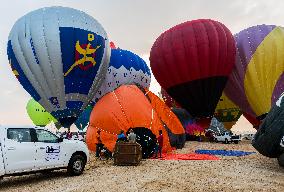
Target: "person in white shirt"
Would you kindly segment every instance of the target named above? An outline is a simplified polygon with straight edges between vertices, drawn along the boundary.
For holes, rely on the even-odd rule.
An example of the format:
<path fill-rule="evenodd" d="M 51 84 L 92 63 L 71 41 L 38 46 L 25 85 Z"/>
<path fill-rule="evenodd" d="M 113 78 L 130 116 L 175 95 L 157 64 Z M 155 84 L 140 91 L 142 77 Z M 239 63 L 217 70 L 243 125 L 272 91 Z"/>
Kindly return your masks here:
<path fill-rule="evenodd" d="M 131 142 L 135 143 L 136 141 L 136 135 L 133 130 L 134 129 L 130 129 L 129 132 L 128 136 L 127 137 L 129 141 L 130 142 Z"/>

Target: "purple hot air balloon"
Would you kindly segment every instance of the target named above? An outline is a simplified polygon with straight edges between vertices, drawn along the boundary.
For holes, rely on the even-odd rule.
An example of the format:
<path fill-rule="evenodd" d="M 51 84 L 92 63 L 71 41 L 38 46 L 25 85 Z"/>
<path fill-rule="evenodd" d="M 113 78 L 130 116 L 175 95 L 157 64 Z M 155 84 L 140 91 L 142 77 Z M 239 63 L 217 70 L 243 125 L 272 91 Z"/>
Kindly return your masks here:
<path fill-rule="evenodd" d="M 226 95 L 243 110 L 243 111 L 261 119 L 265 116 L 266 113 L 270 110 L 271 106 L 277 99 L 284 90 L 284 51 L 283 53 L 284 45 L 284 28 L 273 25 L 260 25 L 251 27 L 240 32 L 234 36 L 236 41 L 237 51 L 236 60 L 236 64 L 230 76 L 225 89 Z"/>

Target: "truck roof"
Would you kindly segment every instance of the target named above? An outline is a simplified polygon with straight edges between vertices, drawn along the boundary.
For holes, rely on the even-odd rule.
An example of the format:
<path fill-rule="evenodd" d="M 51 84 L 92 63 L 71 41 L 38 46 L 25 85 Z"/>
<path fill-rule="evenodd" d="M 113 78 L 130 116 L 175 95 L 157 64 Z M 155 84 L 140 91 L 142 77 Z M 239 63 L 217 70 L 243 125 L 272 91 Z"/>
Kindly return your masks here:
<path fill-rule="evenodd" d="M 39 129 L 47 129 L 44 127 L 31 126 L 23 125 L 24 126 L 18 125 L 3 125 L 5 126 L 1 125 L 0 124 L 0 129 L 9 128 L 20 128 L 18 129 L 23 128 L 28 128 L 32 129 L 30 128 Z"/>

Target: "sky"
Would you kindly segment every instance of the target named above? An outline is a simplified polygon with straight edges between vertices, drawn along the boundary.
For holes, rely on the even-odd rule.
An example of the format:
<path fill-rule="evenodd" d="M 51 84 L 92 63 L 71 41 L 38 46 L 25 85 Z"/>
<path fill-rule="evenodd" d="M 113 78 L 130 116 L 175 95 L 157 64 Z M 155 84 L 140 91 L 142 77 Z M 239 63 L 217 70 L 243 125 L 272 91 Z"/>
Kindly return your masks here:
<path fill-rule="evenodd" d="M 149 56 L 151 47 L 155 40 L 161 33 L 179 23 L 195 19 L 208 18 L 221 22 L 227 26 L 231 31 L 234 34 L 247 27 L 259 24 L 272 24 L 284 26 L 284 0 L 236 0 L 232 1 L 224 0 L 126 0 L 58 0 L 0 0 L 1 4 L 0 9 L 0 104 L 0 125 L 10 124 L 21 125 L 31 125 L 32 123 L 27 115 L 25 107 L 27 102 L 31 97 L 21 86 L 14 76 L 9 66 L 6 51 L 7 40 L 10 30 L 17 19 L 29 12 L 39 8 L 51 6 L 63 6 L 70 7 L 81 10 L 92 16 L 101 23 L 108 34 L 109 38 L 118 46 L 123 49 L 129 50 L 141 56 L 149 64 Z M 157 93 L 160 88 L 154 77 L 151 84 L 151 90 Z M 242 117 L 240 121 L 237 125 L 250 127 L 249 123 Z"/>

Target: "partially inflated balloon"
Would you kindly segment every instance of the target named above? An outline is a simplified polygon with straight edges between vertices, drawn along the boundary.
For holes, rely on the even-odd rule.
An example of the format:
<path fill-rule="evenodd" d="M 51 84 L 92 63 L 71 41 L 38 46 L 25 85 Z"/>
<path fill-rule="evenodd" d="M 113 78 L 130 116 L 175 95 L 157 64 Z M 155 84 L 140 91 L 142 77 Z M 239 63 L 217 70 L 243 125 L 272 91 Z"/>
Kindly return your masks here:
<path fill-rule="evenodd" d="M 159 83 L 166 91 L 173 98 L 194 117 L 204 117 L 213 116 L 215 108 L 218 102 L 226 83 L 229 74 L 230 74 L 235 62 L 235 42 L 231 33 L 227 27 L 219 22 L 207 19 L 202 19 L 186 22 L 178 25 L 168 30 L 159 36 L 152 47 L 150 56 L 151 68 L 155 77 Z"/>
<path fill-rule="evenodd" d="M 56 121 L 53 116 L 49 113 L 37 102 L 33 99 L 30 99 L 27 104 L 26 109 L 29 116 L 33 123 L 37 126 L 45 126 L 51 122 L 52 121 Z"/>
<path fill-rule="evenodd" d="M 214 115 L 218 120 L 219 121 L 223 123 L 226 129 L 231 129 L 232 127 L 240 117 L 242 114 L 242 112 L 239 107 L 238 107 L 223 93 L 219 100 L 219 101 L 216 107 Z"/>
<path fill-rule="evenodd" d="M 228 84 L 226 85 L 225 92 L 228 97 L 241 108 L 244 112 L 248 113 L 254 117 L 258 117 L 261 119 L 270 109 L 272 105 L 284 90 L 284 28 L 272 25 L 258 25 L 244 30 L 235 35 L 237 49 L 236 64 L 229 78 Z"/>
<path fill-rule="evenodd" d="M 94 96 L 99 88 L 106 73 L 108 66 L 110 54 L 109 42 L 106 33 L 101 25 L 95 19 L 81 11 L 69 8 L 61 7 L 50 7 L 40 9 L 29 13 L 18 20 L 13 27 L 9 36 L 7 52 L 11 67 L 16 77 L 29 94 L 59 121 L 62 126 L 69 127 L 78 117 Z"/>
<path fill-rule="evenodd" d="M 264 120 L 254 137 L 252 144 L 260 153 L 268 157 L 276 158 L 280 156 L 282 154 L 284 154 L 284 147 L 281 141 L 284 137 L 284 92 L 273 106 Z"/>
<path fill-rule="evenodd" d="M 151 80 L 151 75 L 150 70 L 145 61 L 137 55 L 129 51 L 120 49 L 111 49 L 111 56 L 108 70 L 102 85 L 97 93 L 94 98 L 94 102 L 97 102 L 101 97 L 117 88 L 122 85 L 135 84 L 144 88 L 149 88 Z"/>

